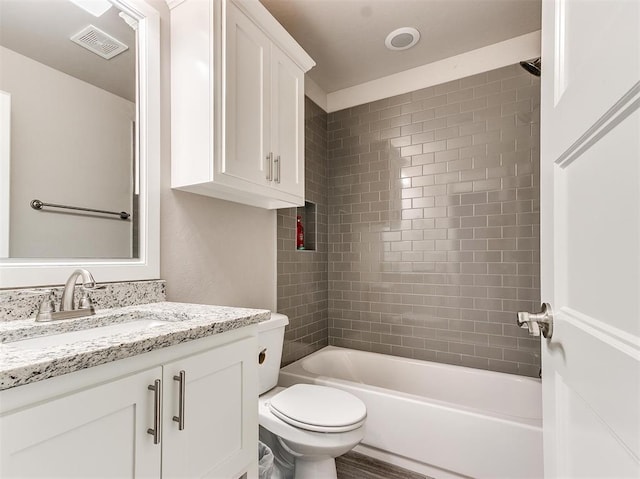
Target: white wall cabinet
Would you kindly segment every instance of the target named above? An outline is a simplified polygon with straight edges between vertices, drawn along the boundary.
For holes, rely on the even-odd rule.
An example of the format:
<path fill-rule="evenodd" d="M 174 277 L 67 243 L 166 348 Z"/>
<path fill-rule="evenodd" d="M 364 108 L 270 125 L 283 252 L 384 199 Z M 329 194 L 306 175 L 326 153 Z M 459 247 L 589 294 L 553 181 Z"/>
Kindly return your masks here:
<path fill-rule="evenodd" d="M 256 339 L 239 330 L 173 347 L 113 363 L 1 392 L 0 399 L 4 404 L 0 416 L 0 477 L 83 478 L 224 478 L 237 479 L 245 473 L 250 479 L 257 476 L 257 392 Z M 154 390 L 148 389 L 160 379 L 162 401 L 156 402 Z M 157 444 L 149 430 L 156 429 L 156 410 L 160 426 Z M 97 370 L 93 383 L 87 373 Z M 139 366 L 146 369 L 134 373 Z"/>
<path fill-rule="evenodd" d="M 299 206 L 304 204 L 304 73 L 314 65 L 313 61 L 257 0 L 178 0 L 169 2 L 171 9 L 172 87 L 172 187 L 192 192 L 266 208 Z"/>

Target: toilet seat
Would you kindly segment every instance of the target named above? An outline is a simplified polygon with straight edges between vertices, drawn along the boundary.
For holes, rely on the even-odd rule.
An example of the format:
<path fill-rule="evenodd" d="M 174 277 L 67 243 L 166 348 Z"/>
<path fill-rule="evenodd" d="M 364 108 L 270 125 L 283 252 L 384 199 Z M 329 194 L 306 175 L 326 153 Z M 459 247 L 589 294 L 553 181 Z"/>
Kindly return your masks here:
<path fill-rule="evenodd" d="M 286 423 L 299 428 L 316 432 L 337 433 L 355 430 L 363 424 L 366 418 L 366 407 L 362 401 L 353 395 L 338 389 L 322 386 L 306 384 L 296 384 L 278 393 L 270 399 L 269 408 L 274 415 Z"/>

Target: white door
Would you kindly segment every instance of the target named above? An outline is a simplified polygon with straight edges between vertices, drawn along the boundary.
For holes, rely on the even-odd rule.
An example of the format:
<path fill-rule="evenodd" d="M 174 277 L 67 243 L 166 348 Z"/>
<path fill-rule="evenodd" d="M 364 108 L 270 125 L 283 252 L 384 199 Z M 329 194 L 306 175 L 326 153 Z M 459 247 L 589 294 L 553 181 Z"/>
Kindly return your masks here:
<path fill-rule="evenodd" d="M 640 478 L 640 80 L 640 2 L 636 0 L 589 1 L 581 0 L 543 1 L 541 121 L 541 257 L 542 299 L 554 306 L 554 335 L 542 344 L 543 382 L 544 456 L 546 478 L 576 478 L 581 477 Z"/>

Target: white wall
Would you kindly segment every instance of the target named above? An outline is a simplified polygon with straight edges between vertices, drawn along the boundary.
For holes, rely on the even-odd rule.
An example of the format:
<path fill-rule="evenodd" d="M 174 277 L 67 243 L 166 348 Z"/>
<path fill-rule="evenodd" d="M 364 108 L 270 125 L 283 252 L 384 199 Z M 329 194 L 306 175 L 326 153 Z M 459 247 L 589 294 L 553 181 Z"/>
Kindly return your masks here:
<path fill-rule="evenodd" d="M 131 257 L 131 241 L 132 221 L 92 216 L 63 213 L 59 210 L 35 211 L 30 206 L 31 200 L 116 211 L 132 212 L 132 123 L 135 118 L 135 105 L 131 102 L 0 46 L 0 62 L 2 69 L 0 89 L 11 94 L 10 213 L 10 256 L 19 258 L 40 257 L 88 257 L 123 258 Z"/>
<path fill-rule="evenodd" d="M 438 61 L 330 93 L 325 93 L 314 83 L 306 91 L 307 95 L 317 104 L 330 113 L 354 106 L 414 91 L 513 64 L 519 61 L 535 58 L 541 56 L 541 31 L 536 31 Z"/>
<path fill-rule="evenodd" d="M 10 190 L 9 186 L 10 168 L 10 116 L 11 108 L 10 95 L 0 89 L 0 258 L 5 258 L 9 256 L 9 227 L 8 220 L 10 212 Z"/>
<path fill-rule="evenodd" d="M 326 92 L 320 87 L 310 78 L 308 74 L 305 74 L 305 95 L 311 99 L 315 103 L 326 112 L 328 112 L 328 103 L 327 105 L 328 96 Z"/>
<path fill-rule="evenodd" d="M 162 66 L 162 122 L 161 129 L 162 135 L 161 232 L 161 278 L 167 280 L 167 298 L 173 301 L 266 308 L 276 310 L 276 211 L 260 209 L 170 189 L 170 71 L 169 10 L 164 0 L 145 0 L 159 11 L 161 16 Z"/>

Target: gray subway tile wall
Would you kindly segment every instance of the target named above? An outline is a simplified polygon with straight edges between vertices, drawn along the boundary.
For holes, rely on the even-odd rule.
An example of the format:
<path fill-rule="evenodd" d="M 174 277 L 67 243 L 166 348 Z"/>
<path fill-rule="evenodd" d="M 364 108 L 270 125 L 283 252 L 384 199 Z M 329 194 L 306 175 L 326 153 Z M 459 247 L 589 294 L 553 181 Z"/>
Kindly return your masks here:
<path fill-rule="evenodd" d="M 328 250 L 328 342 L 333 345 L 537 377 L 540 364 L 540 343 L 514 324 L 516 311 L 539 309 L 539 80 L 514 65 L 333 113 L 327 116 L 328 242 L 316 256 L 319 263 Z M 312 319 L 302 320 L 286 333 L 293 342 L 301 337 L 303 346 L 290 346 L 285 357 L 291 360 L 323 343 L 321 323 L 324 310 Z M 312 267 L 300 255 L 296 261 L 284 262 L 278 276 L 289 283 L 278 284 L 280 310 L 281 289 L 288 308 L 304 308 L 308 302 L 297 304 L 298 295 L 284 295 L 284 288 L 293 293 L 297 276 Z M 279 213 L 279 254 L 296 254 L 281 244 L 280 233 L 293 239 L 296 218 Z M 307 144 L 314 148 L 322 127 L 314 122 L 310 132 L 307 126 Z M 306 158 L 310 169 L 315 170 L 322 154 Z M 309 260 L 318 278 L 323 277 L 315 258 Z M 310 282 L 320 288 L 322 282 Z"/>
<path fill-rule="evenodd" d="M 305 199 L 316 204 L 316 227 L 307 226 L 306 235 L 315 235 L 315 250 L 296 251 L 296 224 L 297 208 L 291 208 L 278 210 L 277 217 L 277 311 L 289 317 L 290 324 L 286 327 L 282 363 L 285 365 L 328 345 L 328 277 L 327 244 L 328 236 L 327 131 L 327 113 L 310 100 L 305 97 Z"/>

